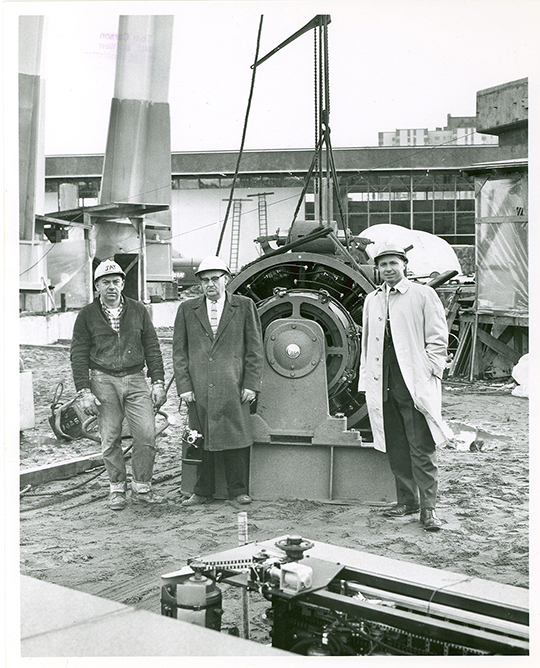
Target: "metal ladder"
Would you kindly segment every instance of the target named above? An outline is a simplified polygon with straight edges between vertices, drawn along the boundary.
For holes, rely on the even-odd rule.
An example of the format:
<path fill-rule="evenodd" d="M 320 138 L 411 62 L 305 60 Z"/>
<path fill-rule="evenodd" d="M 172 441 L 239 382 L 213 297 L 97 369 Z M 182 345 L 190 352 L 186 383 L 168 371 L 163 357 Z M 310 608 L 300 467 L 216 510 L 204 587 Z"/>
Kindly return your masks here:
<path fill-rule="evenodd" d="M 241 216 L 242 206 L 242 199 L 233 199 L 233 211 L 231 233 L 230 258 L 229 263 L 229 268 L 232 273 L 237 272 L 238 268 L 239 247 L 240 239 Z"/>
<path fill-rule="evenodd" d="M 247 197 L 258 197 L 258 210 L 259 232 L 259 237 L 264 237 L 268 236 L 267 213 L 267 205 L 266 196 L 274 194 L 273 192 L 264 192 L 260 193 L 248 194 Z"/>

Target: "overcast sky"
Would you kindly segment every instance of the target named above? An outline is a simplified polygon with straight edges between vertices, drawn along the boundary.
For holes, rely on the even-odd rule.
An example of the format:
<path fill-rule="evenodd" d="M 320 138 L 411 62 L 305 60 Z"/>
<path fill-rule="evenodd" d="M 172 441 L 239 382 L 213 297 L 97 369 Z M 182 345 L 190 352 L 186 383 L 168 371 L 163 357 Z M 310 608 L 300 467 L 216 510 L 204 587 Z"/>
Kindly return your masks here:
<path fill-rule="evenodd" d="M 238 150 L 248 95 L 260 16 L 264 15 L 260 55 L 264 55 L 319 13 L 330 13 L 329 40 L 331 105 L 330 124 L 334 147 L 377 146 L 378 132 L 406 128 L 431 128 L 445 126 L 447 115 L 476 115 L 476 91 L 537 73 L 539 60 L 540 6 L 539 0 L 367 0 L 279 2 L 181 0 L 176 2 L 80 2 L 16 3 L 20 13 L 45 14 L 46 20 L 42 73 L 46 83 L 45 154 L 104 153 L 115 72 L 115 59 L 104 55 L 102 33 L 117 33 L 119 14 L 174 14 L 170 93 L 172 149 L 177 151 Z M 308 32 L 258 68 L 245 149 L 286 148 L 312 148 L 314 140 L 313 87 L 313 36 Z"/>

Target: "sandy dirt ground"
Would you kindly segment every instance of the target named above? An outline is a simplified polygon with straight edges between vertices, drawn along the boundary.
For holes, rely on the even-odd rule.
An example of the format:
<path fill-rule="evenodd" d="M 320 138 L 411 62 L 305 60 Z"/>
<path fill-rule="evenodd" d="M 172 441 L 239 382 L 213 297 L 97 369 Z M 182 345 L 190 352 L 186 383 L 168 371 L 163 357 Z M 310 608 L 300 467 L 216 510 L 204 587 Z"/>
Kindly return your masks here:
<path fill-rule="evenodd" d="M 180 438 L 185 416 L 179 413 L 175 388 L 171 388 L 164 409 L 175 422 L 159 437 L 154 479 L 156 491 L 167 497 L 167 505 L 151 508 L 129 505 L 123 512 L 113 512 L 106 507 L 108 484 L 104 475 L 96 476 L 97 471 L 30 489 L 20 499 L 20 565 L 21 573 L 148 610 L 160 612 L 160 575 L 182 568 L 190 558 L 238 546 L 237 513 L 247 509 L 250 541 L 263 541 L 287 534 L 297 534 L 310 539 L 525 588 L 529 581 L 528 534 L 528 400 L 510 394 L 514 383 L 444 383 L 443 414 L 455 433 L 474 432 L 472 437 L 461 436 L 439 451 L 440 483 L 438 512 L 445 523 L 442 532 L 425 533 L 415 516 L 393 520 L 383 518 L 380 507 L 351 502 L 339 503 L 300 500 L 254 501 L 248 508 L 231 501 L 217 501 L 208 505 L 188 509 L 180 507 L 181 454 Z M 67 443 L 56 439 L 47 421 L 57 383 L 64 382 L 64 400 L 74 397 L 67 345 L 42 347 L 22 347 L 20 353 L 25 368 L 33 371 L 36 428 L 21 433 L 20 466 L 23 470 L 97 452 L 98 444 L 86 438 Z M 251 598 L 251 638 L 260 642 L 270 642 L 263 615 L 268 603 L 253 594 Z M 240 590 L 224 585 L 224 630 L 240 624 Z M 172 376 L 170 331 L 160 332 L 167 380 Z"/>

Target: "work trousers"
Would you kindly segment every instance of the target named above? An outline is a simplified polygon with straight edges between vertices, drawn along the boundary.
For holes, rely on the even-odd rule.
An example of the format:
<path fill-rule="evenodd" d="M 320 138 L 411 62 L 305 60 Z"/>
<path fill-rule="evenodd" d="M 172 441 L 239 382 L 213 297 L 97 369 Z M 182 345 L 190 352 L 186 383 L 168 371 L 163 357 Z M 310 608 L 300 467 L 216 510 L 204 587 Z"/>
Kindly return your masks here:
<path fill-rule="evenodd" d="M 393 346 L 385 346 L 383 365 L 384 369 L 383 415 L 386 446 L 390 466 L 395 478 L 396 485 L 397 503 L 424 508 L 435 508 L 438 487 L 435 443 L 425 417 L 415 407 L 400 370 Z"/>
<path fill-rule="evenodd" d="M 234 498 L 239 495 L 247 494 L 248 490 L 249 460 L 250 447 L 247 448 L 229 449 L 217 452 L 205 450 L 202 451 L 202 460 L 199 466 L 198 478 L 193 492 L 199 496 L 213 497 L 215 490 L 216 455 L 221 454 L 223 458 L 224 471 L 228 494 L 230 498 Z"/>
<path fill-rule="evenodd" d="M 150 491 L 155 455 L 155 420 L 150 391 L 143 371 L 130 375 L 117 377 L 95 370 L 90 370 L 92 391 L 100 402 L 98 420 L 101 438 L 103 459 L 109 478 L 112 491 L 124 491 L 126 486 L 126 466 L 122 448 L 122 425 L 125 416 L 133 439 L 131 460 L 133 477 L 132 488 L 139 492 Z"/>

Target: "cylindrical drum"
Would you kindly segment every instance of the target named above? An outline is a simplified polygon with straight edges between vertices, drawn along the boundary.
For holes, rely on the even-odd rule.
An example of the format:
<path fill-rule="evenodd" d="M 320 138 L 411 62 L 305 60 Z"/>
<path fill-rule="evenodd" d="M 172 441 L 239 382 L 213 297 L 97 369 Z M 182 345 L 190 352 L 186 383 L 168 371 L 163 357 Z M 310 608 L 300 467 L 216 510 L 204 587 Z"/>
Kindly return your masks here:
<path fill-rule="evenodd" d="M 199 574 L 194 574 L 176 586 L 176 603 L 177 619 L 216 630 L 221 631 L 222 597 L 221 591 L 212 580 Z"/>

